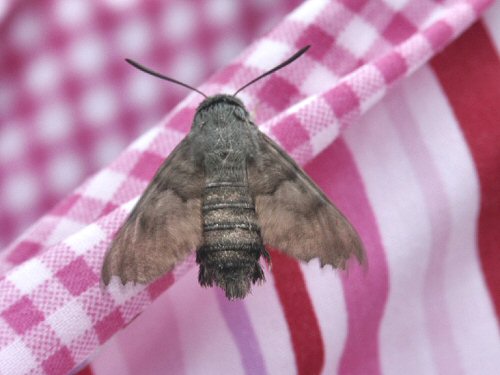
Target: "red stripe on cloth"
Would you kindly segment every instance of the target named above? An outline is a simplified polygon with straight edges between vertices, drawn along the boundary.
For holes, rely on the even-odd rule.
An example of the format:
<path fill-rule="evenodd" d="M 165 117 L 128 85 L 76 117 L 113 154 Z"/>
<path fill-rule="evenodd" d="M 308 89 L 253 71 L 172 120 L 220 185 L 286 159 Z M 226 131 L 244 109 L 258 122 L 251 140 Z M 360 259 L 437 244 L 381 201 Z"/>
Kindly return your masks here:
<path fill-rule="evenodd" d="M 342 278 L 346 308 L 348 315 L 348 331 L 341 358 L 336 372 L 341 375 L 369 374 L 373 375 L 382 374 L 380 352 L 379 335 L 383 314 L 387 303 L 389 291 L 389 274 L 387 261 L 374 212 L 370 204 L 362 177 L 351 152 L 345 139 L 339 138 L 307 165 L 306 171 L 327 195 L 336 206 L 346 215 L 357 230 L 363 242 L 367 255 L 368 268 L 359 267 L 354 259 L 348 266 L 348 272 L 339 270 L 334 271 Z"/>
<path fill-rule="evenodd" d="M 76 373 L 76 375 L 94 375 L 91 365 L 87 365 Z"/>
<path fill-rule="evenodd" d="M 500 258 L 498 250 L 500 241 L 500 76 L 500 62 L 495 49 L 482 23 L 478 21 L 458 39 L 433 59 L 431 63 L 454 111 L 471 150 L 480 180 L 481 201 L 478 223 L 478 238 L 479 254 L 485 279 L 496 309 L 497 317 L 500 317 Z"/>
<path fill-rule="evenodd" d="M 306 287 L 304 278 L 297 261 L 278 251 L 271 250 L 271 255 L 273 264 L 272 268 L 275 286 L 279 296 L 289 328 L 296 360 L 298 375 L 308 375 L 319 374 L 324 364 L 324 346 L 318 322 L 308 293 Z"/>

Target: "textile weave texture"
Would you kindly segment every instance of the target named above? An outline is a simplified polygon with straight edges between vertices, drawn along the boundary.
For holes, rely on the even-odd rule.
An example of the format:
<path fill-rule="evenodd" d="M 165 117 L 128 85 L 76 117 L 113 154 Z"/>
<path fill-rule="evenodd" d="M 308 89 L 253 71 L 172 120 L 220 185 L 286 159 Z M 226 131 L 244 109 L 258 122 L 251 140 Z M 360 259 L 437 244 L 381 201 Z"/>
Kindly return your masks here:
<path fill-rule="evenodd" d="M 0 252 L 0 374 L 154 374 L 161 373 L 184 374 L 496 374 L 500 372 L 500 343 L 498 327 L 500 308 L 500 261 L 498 253 L 500 218 L 500 5 L 486 0 L 429 1 L 425 0 L 306 1 L 298 5 L 292 1 L 246 2 L 219 1 L 113 2 L 93 3 L 52 1 L 47 9 L 28 1 L 4 10 L 0 67 L 0 142 L 2 186 L 4 234 L 6 240 L 31 217 L 24 215 L 26 198 L 41 210 L 57 200 L 80 177 L 106 163 Z M 131 57 L 186 82 L 203 81 L 199 88 L 207 94 L 230 93 L 309 43 L 312 48 L 293 64 L 248 88 L 239 95 L 261 129 L 282 146 L 306 171 L 357 228 L 367 251 L 368 269 L 352 265 L 347 272 L 337 272 L 314 261 L 304 265 L 273 249 L 272 268 L 266 270 L 266 283 L 256 287 L 245 300 L 227 301 L 220 289 L 199 287 L 194 256 L 151 285 L 102 288 L 99 279 L 103 256 L 112 238 L 161 163 L 188 132 L 200 96 L 193 92 L 176 104 L 186 92 L 127 67 L 120 58 Z M 176 22 L 184 49 L 196 54 L 176 60 L 172 34 L 148 39 L 153 29 Z M 153 120 L 158 122 L 112 160 L 112 149 L 135 137 Z M 196 30 L 188 30 L 189 15 L 196 18 Z M 237 58 L 224 62 L 221 58 L 241 50 Z M 34 46 L 42 41 L 51 47 L 41 52 Z M 258 34 L 272 23 L 270 31 Z"/>

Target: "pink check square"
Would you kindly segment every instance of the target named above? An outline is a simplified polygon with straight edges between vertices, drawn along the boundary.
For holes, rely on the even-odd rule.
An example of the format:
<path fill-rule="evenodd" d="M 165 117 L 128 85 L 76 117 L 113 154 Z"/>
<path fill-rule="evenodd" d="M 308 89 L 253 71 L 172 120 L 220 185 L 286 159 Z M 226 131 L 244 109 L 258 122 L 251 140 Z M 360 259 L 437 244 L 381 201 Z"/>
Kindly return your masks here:
<path fill-rule="evenodd" d="M 389 41 L 394 44 L 398 44 L 404 41 L 414 34 L 417 30 L 415 26 L 404 16 L 398 13 L 394 17 L 383 32 L 383 36 Z"/>
<path fill-rule="evenodd" d="M 4 319 L 18 334 L 22 334 L 34 326 L 38 324 L 44 320 L 44 316 L 42 312 L 37 308 L 27 296 L 24 296 L 17 302 L 11 306 L 7 309 L 1 314 Z"/>
<path fill-rule="evenodd" d="M 100 343 L 103 343 L 125 324 L 122 315 L 119 310 L 120 309 L 115 309 L 115 310 L 95 324 L 94 328 L 97 334 Z"/>
<path fill-rule="evenodd" d="M 298 94 L 298 90 L 295 85 L 292 84 L 283 78 L 279 77 L 278 74 L 270 77 L 259 92 L 259 96 L 262 102 L 268 103 L 271 106 L 278 112 L 283 110 L 287 108 L 292 102 L 292 98 Z"/>
<path fill-rule="evenodd" d="M 375 64 L 384 77 L 385 81 L 389 84 L 406 73 L 407 69 L 406 63 L 402 56 L 398 52 L 394 52 L 384 56 L 384 57 L 378 60 Z"/>
<path fill-rule="evenodd" d="M 57 351 L 43 362 L 42 366 L 44 370 L 47 374 L 56 375 L 61 375 L 69 373 L 75 364 L 70 352 L 67 347 L 63 347 Z"/>
<path fill-rule="evenodd" d="M 338 118 L 342 117 L 353 110 L 359 108 L 359 99 L 356 94 L 351 87 L 347 84 L 343 83 L 331 90 L 325 95 L 325 99 L 331 107 Z"/>
<path fill-rule="evenodd" d="M 304 32 L 300 38 L 296 41 L 295 45 L 300 48 L 306 45 L 311 44 L 312 47 L 308 53 L 312 57 L 320 61 L 331 48 L 334 42 L 334 39 L 319 27 L 314 25 L 310 25 Z"/>
<path fill-rule="evenodd" d="M 151 180 L 155 173 L 158 169 L 164 159 L 157 155 L 153 153 L 149 152 L 144 152 L 131 172 L 132 175 L 139 178 L 139 179 L 148 181 Z"/>
<path fill-rule="evenodd" d="M 41 247 L 38 243 L 33 242 L 29 241 L 22 241 L 16 246 L 8 256 L 7 260 L 14 265 L 18 265 L 31 258 L 38 253 Z"/>
<path fill-rule="evenodd" d="M 297 147 L 309 140 L 309 135 L 307 131 L 303 128 L 300 121 L 294 116 L 287 116 L 281 121 L 273 127 L 271 131 L 276 137 L 284 148 L 290 151 L 294 150 Z"/>
<path fill-rule="evenodd" d="M 79 257 L 61 269 L 56 275 L 59 280 L 72 295 L 77 296 L 79 295 L 98 282 L 98 277 L 88 265 L 82 257 Z"/>

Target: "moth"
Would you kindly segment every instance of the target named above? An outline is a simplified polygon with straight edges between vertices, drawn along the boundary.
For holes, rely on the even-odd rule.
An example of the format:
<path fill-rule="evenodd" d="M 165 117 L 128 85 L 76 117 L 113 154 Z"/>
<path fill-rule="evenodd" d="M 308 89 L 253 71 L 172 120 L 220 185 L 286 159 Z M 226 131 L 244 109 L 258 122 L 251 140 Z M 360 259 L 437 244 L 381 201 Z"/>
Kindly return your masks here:
<path fill-rule="evenodd" d="M 103 282 L 108 285 L 113 275 L 118 276 L 123 284 L 129 282 L 146 284 L 168 272 L 195 250 L 199 272 L 198 281 L 203 286 L 218 286 L 224 290 L 228 299 L 243 298 L 249 293 L 252 285 L 265 279 L 259 260 L 271 261 L 265 245 L 276 248 L 302 261 L 319 258 L 321 264 L 344 269 L 349 258 L 353 256 L 361 263 L 364 259 L 364 251 L 359 236 L 345 217 L 296 163 L 273 141 L 256 127 L 244 105 L 236 96 L 244 88 L 294 61 L 308 50 L 307 45 L 282 63 L 254 79 L 231 95 L 221 94 L 208 97 L 200 91 L 186 84 L 151 70 L 131 60 L 126 61 L 147 73 L 191 89 L 206 97 L 197 108 L 190 133 L 183 139 L 161 166 L 124 224 L 119 230 L 105 256 L 102 271 Z"/>

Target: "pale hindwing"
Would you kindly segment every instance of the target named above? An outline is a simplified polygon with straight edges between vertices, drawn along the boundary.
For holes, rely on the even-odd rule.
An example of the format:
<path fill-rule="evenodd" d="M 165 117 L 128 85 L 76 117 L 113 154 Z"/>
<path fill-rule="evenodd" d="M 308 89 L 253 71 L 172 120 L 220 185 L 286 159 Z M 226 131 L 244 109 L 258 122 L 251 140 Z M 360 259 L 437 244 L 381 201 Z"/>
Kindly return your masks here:
<path fill-rule="evenodd" d="M 102 272 L 103 282 L 107 285 L 113 275 L 118 276 L 124 284 L 130 281 L 136 283 L 146 284 L 169 271 L 192 251 L 201 245 L 202 232 L 201 199 L 204 180 L 203 168 L 195 160 L 189 135 L 182 141 L 164 162 L 125 223 L 118 232 L 105 257 Z"/>
<path fill-rule="evenodd" d="M 332 205 L 328 199 L 315 184 L 305 173 L 283 150 L 264 134 L 259 133 L 259 149 L 254 160 L 249 161 L 247 169 L 250 188 L 255 201 L 256 210 L 264 242 L 265 243 L 299 259 L 305 261 L 318 257 L 322 265 L 329 264 L 336 268 L 345 268 L 347 261 L 353 254 L 361 264 L 364 260 L 364 251 L 358 235 L 352 226 L 338 209 Z"/>

